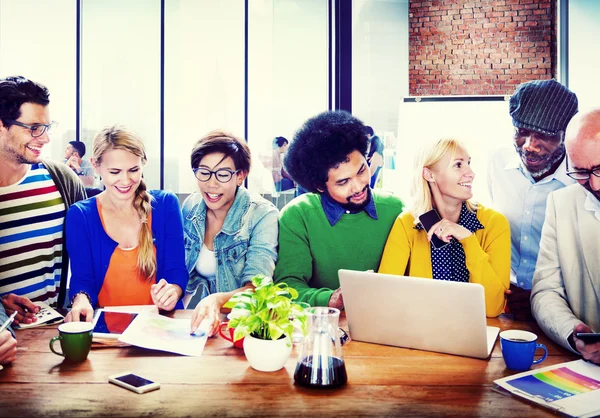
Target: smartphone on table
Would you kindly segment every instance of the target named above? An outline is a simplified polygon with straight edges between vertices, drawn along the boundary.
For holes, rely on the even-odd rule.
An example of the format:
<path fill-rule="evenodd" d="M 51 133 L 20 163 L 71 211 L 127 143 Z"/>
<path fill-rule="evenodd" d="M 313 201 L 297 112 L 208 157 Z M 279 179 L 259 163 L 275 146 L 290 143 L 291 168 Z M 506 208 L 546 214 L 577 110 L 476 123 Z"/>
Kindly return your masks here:
<path fill-rule="evenodd" d="M 161 384 L 152 381 L 130 372 L 126 372 L 115 375 L 108 377 L 109 382 L 117 385 L 137 393 L 140 394 L 159 389 Z"/>
<path fill-rule="evenodd" d="M 591 343 L 595 343 L 600 342 L 600 333 L 583 333 L 579 332 L 575 334 L 577 338 L 585 342 L 586 344 Z"/>
<path fill-rule="evenodd" d="M 435 209 L 433 209 L 419 216 L 419 220 L 424 229 L 426 233 L 431 229 L 431 227 L 441 220 L 441 218 Z M 446 242 L 441 239 L 434 233 L 432 237 L 431 241 L 436 249 L 442 248 L 450 242 Z"/>

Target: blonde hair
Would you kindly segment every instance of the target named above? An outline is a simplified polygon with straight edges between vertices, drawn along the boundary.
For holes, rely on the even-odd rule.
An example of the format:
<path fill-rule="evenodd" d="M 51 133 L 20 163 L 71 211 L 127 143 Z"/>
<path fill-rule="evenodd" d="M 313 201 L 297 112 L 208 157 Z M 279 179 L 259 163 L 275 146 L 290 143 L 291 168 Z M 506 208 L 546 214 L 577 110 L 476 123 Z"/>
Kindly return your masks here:
<path fill-rule="evenodd" d="M 415 159 L 411 191 L 412 205 L 410 211 L 415 220 L 415 225 L 419 222 L 417 217 L 433 209 L 433 201 L 429 183 L 423 176 L 424 168 L 430 168 L 437 163 L 449 152 L 451 153 L 451 161 L 453 160 L 458 148 L 465 148 L 464 144 L 457 140 L 452 138 L 443 138 L 436 141 L 428 143 L 422 146 Z M 477 208 L 477 204 L 467 199 L 466 203 L 468 210 L 474 212 Z"/>
<path fill-rule="evenodd" d="M 151 228 L 147 221 L 149 213 L 151 212 L 151 196 L 148 192 L 143 177 L 135 193 L 133 205 L 140 217 L 142 225 L 139 234 L 138 268 L 143 275 L 150 281 L 156 273 L 156 259 Z M 102 157 L 105 152 L 113 149 L 126 151 L 141 158 L 142 164 L 146 165 L 147 159 L 144 144 L 139 136 L 134 132 L 123 126 L 115 125 L 105 128 L 96 135 L 93 142 L 93 157 L 95 165 L 99 165 L 102 161 Z"/>

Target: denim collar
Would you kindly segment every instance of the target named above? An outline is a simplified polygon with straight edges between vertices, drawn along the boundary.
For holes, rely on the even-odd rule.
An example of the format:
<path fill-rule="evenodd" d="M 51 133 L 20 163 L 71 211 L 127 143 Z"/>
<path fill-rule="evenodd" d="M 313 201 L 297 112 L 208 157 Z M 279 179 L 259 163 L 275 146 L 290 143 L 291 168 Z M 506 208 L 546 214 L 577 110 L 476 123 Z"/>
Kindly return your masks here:
<path fill-rule="evenodd" d="M 243 223 L 243 216 L 246 212 L 250 204 L 250 194 L 246 188 L 241 186 L 237 189 L 233 204 L 229 209 L 222 227 L 220 231 L 228 235 L 236 235 L 240 230 Z M 188 215 L 186 219 L 190 220 L 194 220 L 197 218 L 201 223 L 206 217 L 207 206 L 203 199 Z"/>
<path fill-rule="evenodd" d="M 369 216 L 375 220 L 378 220 L 375 202 L 373 196 L 373 190 L 371 189 L 369 194 L 370 198 L 368 204 L 363 209 L 356 211 L 350 211 L 342 207 L 325 193 L 320 193 L 322 206 L 328 221 L 332 227 L 339 221 L 344 214 L 354 214 L 359 213 L 364 210 Z"/>

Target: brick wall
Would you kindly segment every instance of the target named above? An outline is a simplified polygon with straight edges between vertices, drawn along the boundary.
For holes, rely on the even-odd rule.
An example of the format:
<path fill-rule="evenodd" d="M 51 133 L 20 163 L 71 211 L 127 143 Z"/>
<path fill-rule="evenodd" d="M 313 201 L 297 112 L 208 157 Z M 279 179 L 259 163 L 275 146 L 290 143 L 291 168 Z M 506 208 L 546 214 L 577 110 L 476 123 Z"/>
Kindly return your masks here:
<path fill-rule="evenodd" d="M 554 73 L 556 44 L 555 1 L 551 0 L 436 0 L 424 1 L 410 0 L 409 9 L 409 94 L 414 96 L 435 95 L 512 94 L 516 85 L 528 80 L 552 78 Z"/>

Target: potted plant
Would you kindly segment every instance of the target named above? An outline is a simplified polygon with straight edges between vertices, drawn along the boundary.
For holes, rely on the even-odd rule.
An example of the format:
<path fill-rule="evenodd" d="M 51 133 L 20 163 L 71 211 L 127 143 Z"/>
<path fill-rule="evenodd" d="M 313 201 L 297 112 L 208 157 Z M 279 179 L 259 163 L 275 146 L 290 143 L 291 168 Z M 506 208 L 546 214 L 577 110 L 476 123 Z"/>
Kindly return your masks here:
<path fill-rule="evenodd" d="M 244 337 L 244 352 L 251 366 L 255 369 L 261 371 L 275 371 L 281 369 L 289 358 L 292 349 L 291 338 L 295 325 L 300 326 L 305 336 L 307 331 L 307 323 L 303 307 L 293 302 L 298 295 L 297 291 L 283 283 L 274 284 L 271 278 L 262 275 L 258 275 L 252 278 L 252 283 L 256 288 L 245 290 L 234 295 L 230 300 L 235 304 L 229 316 L 229 327 L 235 329 L 234 336 L 234 342 Z"/>

